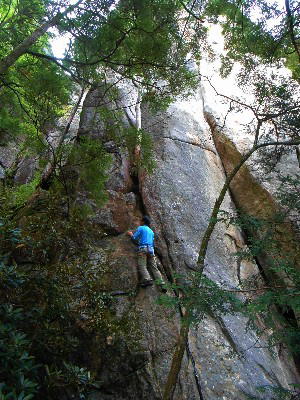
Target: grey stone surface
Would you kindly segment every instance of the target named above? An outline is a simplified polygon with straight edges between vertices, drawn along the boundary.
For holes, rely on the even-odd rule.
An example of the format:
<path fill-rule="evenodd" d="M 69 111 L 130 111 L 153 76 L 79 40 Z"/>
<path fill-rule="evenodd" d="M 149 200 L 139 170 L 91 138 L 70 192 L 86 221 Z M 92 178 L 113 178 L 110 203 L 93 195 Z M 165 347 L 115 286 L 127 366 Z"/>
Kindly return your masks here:
<path fill-rule="evenodd" d="M 194 113 L 182 112 L 181 104 L 175 105 L 164 115 L 150 117 L 147 113 L 145 123 L 156 128 L 151 130 L 155 145 L 155 158 L 158 166 L 152 176 L 142 177 L 142 195 L 147 212 L 152 216 L 159 239 L 158 245 L 166 272 L 170 270 L 183 274 L 188 274 L 190 269 L 195 267 L 201 239 L 207 225 L 214 202 L 223 185 L 224 175 L 217 155 L 209 149 L 188 142 L 191 126 L 197 127 L 193 133 L 196 137 L 195 141 L 201 144 L 210 134 L 205 122 L 198 128 Z M 253 331 L 247 331 L 247 320 L 241 316 L 226 316 L 205 319 L 198 328 L 190 333 L 190 348 L 195 360 L 197 373 L 200 381 L 203 398 L 211 400 L 236 400 L 245 398 L 244 393 L 255 394 L 257 386 L 263 385 L 286 386 L 292 382 L 298 382 L 299 378 L 291 360 L 287 361 L 287 355 L 281 356 L 278 347 L 272 357 L 264 341 L 259 339 Z M 238 286 L 241 277 L 258 274 L 258 270 L 255 264 L 245 263 L 238 265 L 232 253 L 245 246 L 242 235 L 233 227 L 227 228 L 219 222 L 210 241 L 206 261 L 205 274 L 216 282 L 230 288 Z M 223 210 L 234 212 L 234 206 L 228 194 L 222 205 Z M 202 103 L 198 102 L 198 114 L 202 114 Z"/>
<path fill-rule="evenodd" d="M 140 174 L 140 193 L 144 209 L 153 218 L 157 241 L 157 251 L 162 272 L 167 276 L 175 272 L 187 276 L 195 266 L 201 238 L 208 223 L 212 206 L 224 182 L 224 172 L 210 136 L 210 132 L 203 115 L 201 98 L 198 93 L 194 99 L 172 105 L 166 113 L 151 115 L 144 108 L 143 115 L 143 127 L 151 133 L 154 139 L 157 168 L 152 176 Z M 203 398 L 207 400 L 237 400 L 246 398 L 245 394 L 255 394 L 258 385 L 285 385 L 299 380 L 292 362 L 284 352 L 272 354 L 266 348 L 266 343 L 258 338 L 255 332 L 247 329 L 247 320 L 240 315 L 230 316 L 208 316 L 198 327 L 191 330 L 189 337 L 189 358 L 185 357 L 174 398 L 189 400 Z M 144 366 L 133 374 L 132 380 L 122 389 L 118 386 L 113 389 L 110 395 L 96 394 L 95 399 L 161 398 L 162 390 L 170 366 L 170 362 L 179 327 L 179 316 L 170 324 L 163 314 L 167 312 L 156 305 L 157 291 L 154 287 L 139 290 L 134 301 L 134 309 L 139 314 L 140 346 L 140 356 L 144 361 Z M 245 247 L 242 234 L 235 227 L 219 224 L 214 233 L 208 250 L 205 273 L 216 282 L 230 288 L 237 287 L 242 279 L 259 273 L 255 264 L 250 262 L 238 263 L 232 253 Z M 121 172 L 126 161 L 126 153 L 115 159 L 109 180 L 110 199 L 106 206 L 97 213 L 98 223 L 117 231 L 120 224 L 114 211 L 116 204 L 127 221 L 134 224 L 141 210 L 134 194 L 129 192 L 130 199 L 124 202 L 124 183 L 130 174 Z M 137 284 L 136 261 L 131 255 L 126 243 L 121 246 L 117 238 L 116 245 L 117 252 L 109 263 L 112 267 L 109 281 L 111 289 L 129 290 L 130 282 Z M 115 275 L 113 265 L 122 263 L 121 258 L 132 259 L 130 266 L 133 275 L 125 277 L 119 271 Z M 116 308 L 121 318 L 130 306 L 128 300 L 120 298 Z M 114 145 L 107 140 L 101 130 L 92 130 L 92 135 L 103 139 L 109 151 L 116 151 Z M 236 211 L 228 194 L 221 208 L 231 212 Z M 129 359 L 134 358 L 135 349 L 128 352 L 119 349 L 118 357 Z M 118 368 L 106 375 L 107 381 L 121 373 Z M 88 115 L 93 119 L 97 113 L 89 102 Z M 120 361 L 124 368 L 123 377 L 127 374 L 131 366 Z M 84 118 L 81 127 L 87 122 Z"/>
<path fill-rule="evenodd" d="M 99 235 L 91 245 L 89 261 L 93 268 L 101 274 L 98 288 L 114 297 L 113 312 L 122 327 L 118 331 L 108 319 L 105 332 L 95 332 L 88 356 L 100 383 L 98 390 L 90 396 L 91 400 L 160 400 L 180 328 L 180 314 L 157 303 L 160 293 L 156 286 L 143 289 L 138 287 L 137 262 L 135 247 L 124 232 L 137 226 L 140 217 L 145 210 L 152 219 L 156 237 L 156 247 L 160 270 L 167 280 L 175 272 L 187 277 L 195 267 L 201 239 L 208 223 L 214 202 L 224 182 L 223 168 L 212 141 L 203 113 L 203 99 L 200 92 L 193 98 L 173 104 L 167 112 L 151 115 L 144 107 L 142 125 L 154 138 L 154 155 L 157 166 L 152 176 L 141 172 L 139 179 L 139 188 L 132 177 L 126 149 L 115 144 L 105 129 L 101 107 L 124 107 L 134 111 L 132 104 L 136 97 L 135 91 L 126 85 L 119 90 L 121 98 L 106 102 L 103 89 L 90 91 L 85 100 L 80 121 L 79 134 L 99 138 L 113 158 L 107 183 L 109 200 L 104 206 L 96 211 L 93 222 Z M 299 383 L 299 377 L 292 361 L 284 350 L 275 349 L 273 356 L 269 351 L 264 340 L 258 338 L 255 332 L 247 327 L 247 320 L 242 315 L 209 315 L 189 332 L 188 351 L 184 358 L 174 400 L 246 400 L 245 393 L 254 394 L 257 386 Z M 242 233 L 237 228 L 218 223 L 210 242 L 206 261 L 205 274 L 219 284 L 229 288 L 236 288 L 242 279 L 259 274 L 257 266 L 251 262 L 237 263 L 233 253 L 245 247 Z M 235 213 L 235 209 L 231 197 L 227 194 L 221 209 Z M 119 115 L 121 122 L 128 125 L 125 109 Z M 81 202 L 88 201 L 86 193 L 82 192 L 77 196 Z"/>
<path fill-rule="evenodd" d="M 17 143 L 12 142 L 8 142 L 8 143 L 1 145 L 0 146 L 0 179 L 3 179 L 5 176 L 5 170 L 13 165 L 14 162 L 18 152 L 18 147 Z"/>
<path fill-rule="evenodd" d="M 33 179 L 35 170 L 37 166 L 37 159 L 32 157 L 23 157 L 18 165 L 18 168 L 14 178 L 14 181 L 18 184 L 24 184 L 28 183 Z"/>
<path fill-rule="evenodd" d="M 151 217 L 156 235 L 156 246 L 162 272 L 168 277 L 175 272 L 186 276 L 195 268 L 201 238 L 209 221 L 211 209 L 224 181 L 223 168 L 212 142 L 209 128 L 203 116 L 203 100 L 199 92 L 193 99 L 173 104 L 165 113 L 151 115 L 144 107 L 142 125 L 153 137 L 157 167 L 151 176 L 141 172 L 139 179 L 139 193 L 128 192 L 130 199 L 124 200 L 130 170 L 124 153 L 114 161 L 109 180 L 110 199 L 106 206 L 97 213 L 98 223 L 117 231 L 120 224 L 114 210 L 117 203 L 120 212 L 131 225 L 136 224 L 138 216 L 145 210 Z M 239 400 L 246 399 L 246 394 L 255 394 L 258 385 L 283 385 L 287 387 L 289 383 L 300 381 L 292 361 L 284 351 L 280 352 L 276 348 L 273 356 L 266 347 L 266 343 L 257 337 L 255 331 L 247 329 L 247 320 L 241 315 L 211 316 L 203 320 L 198 327 L 191 330 L 188 344 L 189 352 L 184 359 L 174 399 Z M 125 385 L 110 386 L 110 395 L 100 391 L 93 399 L 160 399 L 179 329 L 179 315 L 170 321 L 167 317 L 169 311 L 156 304 L 157 294 L 156 287 L 138 290 L 133 304 L 126 298 L 119 297 L 115 310 L 121 319 L 131 306 L 139 316 L 138 323 L 140 333 L 138 358 L 144 362 L 143 367 L 133 373 Z M 257 266 L 251 262 L 237 262 L 232 253 L 245 247 L 243 236 L 235 227 L 218 224 L 210 242 L 206 261 L 205 274 L 216 282 L 228 288 L 236 288 L 242 279 L 259 274 Z M 116 248 L 113 258 L 108 263 L 111 267 L 109 283 L 114 290 L 129 290 L 130 286 L 137 287 L 136 260 L 132 254 L 133 249 L 125 238 L 108 236 L 107 241 L 114 241 Z M 91 134 L 102 139 L 110 152 L 117 150 L 100 129 L 101 120 L 98 125 L 98 131 L 91 127 L 91 119 L 98 119 L 96 107 L 99 96 L 94 92 L 89 101 L 87 112 L 81 122 L 81 129 L 86 133 L 85 124 L 90 127 Z M 130 363 L 123 361 L 135 359 L 136 349 L 119 350 L 112 357 L 112 361 L 119 359 L 124 372 L 118 368 L 104 375 L 107 382 L 119 373 L 125 378 L 131 369 Z M 236 212 L 230 196 L 226 195 L 222 208 L 227 211 Z M 123 270 L 113 266 L 123 265 L 128 273 L 126 278 Z M 123 96 L 122 103 L 126 104 Z"/>

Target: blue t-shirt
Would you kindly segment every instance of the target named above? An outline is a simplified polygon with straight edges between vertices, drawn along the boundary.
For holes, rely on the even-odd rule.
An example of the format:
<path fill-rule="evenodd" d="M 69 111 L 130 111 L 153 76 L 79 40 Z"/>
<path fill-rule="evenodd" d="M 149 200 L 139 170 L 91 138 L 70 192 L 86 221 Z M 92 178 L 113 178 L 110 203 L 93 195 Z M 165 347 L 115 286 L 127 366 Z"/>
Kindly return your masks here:
<path fill-rule="evenodd" d="M 141 225 L 143 226 L 139 226 L 135 232 L 134 231 L 133 239 L 137 241 L 138 241 L 139 246 L 141 246 L 146 245 L 154 247 L 154 232 L 146 225 Z"/>

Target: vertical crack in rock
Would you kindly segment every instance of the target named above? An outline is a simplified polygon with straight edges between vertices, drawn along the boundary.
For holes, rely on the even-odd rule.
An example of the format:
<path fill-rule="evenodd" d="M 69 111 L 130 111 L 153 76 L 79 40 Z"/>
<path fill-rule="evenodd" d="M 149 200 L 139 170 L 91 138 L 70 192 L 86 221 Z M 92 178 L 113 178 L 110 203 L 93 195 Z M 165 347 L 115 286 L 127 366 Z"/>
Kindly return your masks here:
<path fill-rule="evenodd" d="M 298 162 L 299 167 L 300 169 L 300 152 L 299 147 L 296 147 L 296 154 Z"/>
<path fill-rule="evenodd" d="M 164 229 L 164 225 L 160 214 L 158 216 L 160 220 L 160 225 L 162 228 L 161 232 L 162 236 L 161 240 L 165 243 L 165 246 L 167 250 L 167 256 L 170 264 L 173 266 L 173 262 L 171 253 L 169 247 L 169 243 Z M 159 248 L 157 254 L 169 282 L 173 283 L 174 281 L 172 273 L 172 269 L 167 265 L 164 262 L 164 260 Z"/>
<path fill-rule="evenodd" d="M 238 357 L 241 357 L 241 352 L 232 338 L 230 331 L 229 331 L 224 322 L 221 318 L 218 318 L 217 321 L 224 336 L 232 348 L 235 354 L 237 354 Z"/>
<path fill-rule="evenodd" d="M 275 374 L 272 374 L 274 373 L 268 371 L 265 367 L 265 366 L 258 362 L 257 363 L 257 364 L 261 369 L 263 373 L 270 382 L 274 382 L 277 387 L 280 387 L 281 385 Z"/>
<path fill-rule="evenodd" d="M 133 180 L 134 184 L 133 192 L 134 192 L 137 198 L 137 206 L 143 215 L 148 214 L 143 198 L 142 192 L 140 189 L 140 181 L 139 176 L 131 174 L 131 179 Z M 165 264 L 160 249 L 156 245 L 156 257 L 158 258 L 159 262 L 159 263 L 163 269 L 164 270 L 160 272 L 163 272 L 169 282 L 172 283 L 174 282 L 171 269 L 166 265 Z M 170 261 L 171 265 L 172 263 L 171 254 L 170 254 L 167 237 L 166 236 L 163 230 L 162 231 L 162 239 L 165 243 L 168 253 L 168 257 Z M 163 221 L 160 221 L 161 226 L 163 227 Z M 159 266 L 158 264 L 158 267 L 160 270 Z"/>
<path fill-rule="evenodd" d="M 260 261 L 259 257 L 255 256 L 253 256 L 253 259 L 256 264 L 258 269 L 260 273 L 262 278 L 266 284 L 270 284 L 270 280 L 266 274 L 263 266 L 261 262 Z M 243 230 L 243 237 L 245 244 L 249 249 L 250 245 L 250 244 L 247 232 Z M 242 283 L 241 280 L 241 276 L 240 273 L 238 278 L 240 284 Z M 233 202 L 235 205 L 234 199 Z M 239 263 L 240 265 L 240 262 Z"/>
<path fill-rule="evenodd" d="M 186 347 L 186 350 L 189 361 L 190 359 L 191 361 L 193 369 L 193 372 L 197 389 L 198 390 L 199 398 L 201 400 L 205 400 L 202 391 L 201 384 L 199 375 L 196 367 L 196 363 L 192 353 L 190 349 L 189 342 L 188 340 Z"/>
<path fill-rule="evenodd" d="M 241 273 L 241 261 L 238 257 L 237 262 L 237 278 L 240 286 L 242 284 Z"/>

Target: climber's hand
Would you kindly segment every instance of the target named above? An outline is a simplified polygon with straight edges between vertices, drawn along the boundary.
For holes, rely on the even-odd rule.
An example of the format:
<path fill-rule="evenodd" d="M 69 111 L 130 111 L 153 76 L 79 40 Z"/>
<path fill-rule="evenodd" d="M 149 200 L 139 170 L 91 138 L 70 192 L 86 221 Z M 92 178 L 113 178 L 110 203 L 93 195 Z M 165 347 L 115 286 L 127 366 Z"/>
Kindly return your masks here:
<path fill-rule="evenodd" d="M 128 231 L 127 233 L 131 238 L 133 236 L 133 232 L 132 231 Z"/>

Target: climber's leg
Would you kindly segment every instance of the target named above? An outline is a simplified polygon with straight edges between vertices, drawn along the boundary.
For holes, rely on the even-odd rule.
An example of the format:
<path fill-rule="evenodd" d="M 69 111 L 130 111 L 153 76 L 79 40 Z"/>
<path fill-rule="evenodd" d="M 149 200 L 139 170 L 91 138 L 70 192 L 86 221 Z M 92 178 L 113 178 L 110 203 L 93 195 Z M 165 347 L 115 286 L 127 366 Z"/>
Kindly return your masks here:
<path fill-rule="evenodd" d="M 149 255 L 149 262 L 151 270 L 152 273 L 155 280 L 161 280 L 163 284 L 164 282 L 163 278 L 157 266 L 156 259 L 154 255 Z"/>
<path fill-rule="evenodd" d="M 151 254 L 147 257 L 149 257 L 149 262 L 151 270 L 151 272 L 155 280 L 160 280 L 159 285 L 161 289 L 164 293 L 167 292 L 167 289 L 162 286 L 165 285 L 165 282 L 162 275 L 158 269 L 156 259 L 154 254 Z"/>
<path fill-rule="evenodd" d="M 139 251 L 138 254 L 138 269 L 140 281 L 140 285 L 143 286 L 147 286 L 152 284 L 152 280 L 150 275 L 147 269 L 147 253 L 145 252 Z"/>

